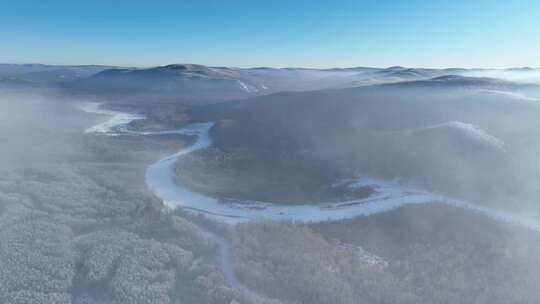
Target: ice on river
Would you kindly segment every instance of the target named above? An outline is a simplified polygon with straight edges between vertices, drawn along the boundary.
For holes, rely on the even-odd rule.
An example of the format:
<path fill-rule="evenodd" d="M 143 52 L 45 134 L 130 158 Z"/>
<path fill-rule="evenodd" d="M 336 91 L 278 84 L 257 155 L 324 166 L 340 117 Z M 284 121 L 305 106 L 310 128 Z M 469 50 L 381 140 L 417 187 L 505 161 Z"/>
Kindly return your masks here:
<path fill-rule="evenodd" d="M 356 187 L 369 186 L 375 188 L 375 193 L 368 198 L 337 202 L 319 203 L 306 202 L 300 205 L 286 205 L 269 202 L 251 201 L 213 198 L 190 190 L 177 182 L 175 170 L 175 162 L 181 157 L 197 150 L 209 147 L 212 143 L 208 132 L 215 123 L 211 122 L 193 124 L 179 129 L 150 132 L 141 132 L 130 130 L 125 126 L 135 119 L 143 119 L 144 115 L 124 113 L 110 110 L 103 110 L 96 104 L 86 104 L 81 108 L 86 112 L 109 115 L 111 119 L 92 127 L 88 128 L 86 132 L 104 133 L 110 135 L 118 135 L 127 134 L 144 136 L 149 135 L 178 134 L 196 136 L 196 141 L 192 145 L 158 161 L 148 167 L 145 177 L 146 182 L 150 190 L 163 201 L 166 206 L 173 209 L 179 207 L 198 213 L 202 213 L 219 221 L 233 224 L 246 221 L 259 219 L 288 220 L 302 222 L 312 222 L 331 221 L 363 216 L 367 216 L 392 210 L 406 205 L 430 203 L 437 204 L 447 204 L 467 209 L 485 215 L 494 219 L 526 227 L 540 232 L 540 220 L 535 219 L 483 206 L 406 186 L 399 183 L 380 180 L 367 177 L 361 177 L 351 185 Z"/>

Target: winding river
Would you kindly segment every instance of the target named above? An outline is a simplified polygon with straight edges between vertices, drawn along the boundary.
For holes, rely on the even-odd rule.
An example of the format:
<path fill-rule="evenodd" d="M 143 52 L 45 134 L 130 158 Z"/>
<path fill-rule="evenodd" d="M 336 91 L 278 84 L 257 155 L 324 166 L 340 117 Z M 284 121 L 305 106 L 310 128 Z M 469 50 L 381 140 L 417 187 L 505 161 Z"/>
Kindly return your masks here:
<path fill-rule="evenodd" d="M 84 111 L 95 114 L 108 115 L 108 120 L 87 129 L 86 133 L 100 133 L 111 136 L 128 135 L 153 135 L 176 134 L 197 136 L 194 144 L 149 166 L 146 172 L 145 180 L 150 190 L 163 201 L 165 205 L 171 208 L 180 207 L 193 212 L 204 214 L 219 221 L 231 224 L 257 219 L 288 220 L 303 222 L 316 222 L 338 220 L 364 215 L 370 215 L 388 211 L 405 205 L 426 203 L 447 204 L 467 209 L 501 221 L 522 226 L 540 232 L 540 220 L 499 210 L 401 185 L 395 182 L 383 181 L 365 177 L 357 180 L 353 186 L 372 186 L 377 192 L 368 198 L 348 201 L 310 204 L 296 205 L 285 205 L 268 202 L 232 200 L 222 200 L 191 191 L 177 182 L 175 175 L 175 162 L 181 157 L 197 150 L 209 147 L 212 143 L 209 132 L 214 123 L 210 122 L 193 124 L 179 129 L 151 132 L 133 131 L 128 129 L 127 125 L 133 120 L 144 119 L 144 115 L 124 113 L 100 108 L 97 103 L 87 103 L 80 108 Z"/>

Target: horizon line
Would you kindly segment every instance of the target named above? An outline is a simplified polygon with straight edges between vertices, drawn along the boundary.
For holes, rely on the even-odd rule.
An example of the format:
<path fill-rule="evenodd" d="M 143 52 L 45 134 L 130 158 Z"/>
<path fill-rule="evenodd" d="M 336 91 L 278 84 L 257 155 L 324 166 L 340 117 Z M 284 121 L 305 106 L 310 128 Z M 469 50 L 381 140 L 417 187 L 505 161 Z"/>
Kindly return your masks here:
<path fill-rule="evenodd" d="M 0 62 L 0 65 L 17 65 L 21 66 L 28 65 L 54 66 L 61 67 L 85 67 L 94 66 L 116 68 L 123 68 L 146 69 L 176 65 L 187 65 L 202 66 L 212 68 L 224 68 L 247 69 L 302 69 L 321 70 L 344 69 L 388 69 L 392 68 L 415 69 L 426 69 L 441 70 L 454 69 L 477 70 L 500 70 L 523 69 L 534 69 L 532 70 L 540 69 L 540 66 L 522 66 L 490 67 L 473 67 L 469 66 L 465 67 L 460 66 L 442 67 L 429 67 L 419 66 L 419 67 L 395 65 L 387 66 L 367 66 L 362 65 L 354 66 L 313 67 L 293 66 L 260 66 L 242 67 L 231 65 L 232 66 L 222 65 L 212 65 L 197 63 L 173 63 L 154 65 L 141 65 L 137 66 L 123 65 L 99 64 L 89 63 L 91 64 L 62 64 L 50 63 L 28 62 Z"/>

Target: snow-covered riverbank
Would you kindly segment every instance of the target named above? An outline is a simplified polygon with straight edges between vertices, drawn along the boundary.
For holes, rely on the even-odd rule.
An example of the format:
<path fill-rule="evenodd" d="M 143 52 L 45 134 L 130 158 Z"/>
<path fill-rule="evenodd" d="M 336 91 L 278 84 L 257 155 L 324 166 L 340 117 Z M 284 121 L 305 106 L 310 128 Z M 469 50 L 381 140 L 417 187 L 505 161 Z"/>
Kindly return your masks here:
<path fill-rule="evenodd" d="M 197 213 L 202 213 L 217 220 L 232 224 L 255 219 L 289 220 L 301 222 L 318 222 L 344 219 L 375 214 L 392 210 L 406 205 L 428 203 L 439 203 L 448 204 L 478 212 L 494 219 L 523 226 L 540 232 L 540 220 L 486 207 L 401 185 L 399 183 L 383 181 L 369 178 L 361 178 L 357 181 L 356 186 L 372 186 L 377 192 L 368 198 L 348 201 L 311 204 L 307 202 L 302 205 L 285 205 L 266 202 L 235 200 L 221 200 L 196 193 L 177 183 L 174 170 L 175 163 L 178 158 L 197 150 L 209 147 L 212 143 L 208 132 L 214 123 L 203 123 L 193 124 L 181 129 L 152 132 L 140 132 L 127 130 L 126 125 L 131 121 L 145 117 L 137 114 L 129 114 L 107 110 L 103 110 L 94 105 L 81 108 L 87 112 L 110 115 L 109 120 L 88 129 L 85 131 L 116 135 L 128 134 L 135 135 L 150 135 L 179 134 L 197 136 L 194 144 L 149 166 L 146 172 L 146 182 L 150 190 L 163 200 L 164 204 L 171 208 L 181 207 Z"/>
<path fill-rule="evenodd" d="M 108 135 L 118 135 L 121 133 L 115 128 L 124 127 L 132 121 L 145 118 L 144 115 L 132 113 L 126 113 L 117 111 L 109 110 L 102 108 L 99 103 L 89 102 L 88 103 L 84 103 L 79 107 L 83 111 L 89 113 L 101 115 L 108 116 L 107 120 L 95 125 L 90 127 L 85 130 L 86 133 L 102 133 Z"/>

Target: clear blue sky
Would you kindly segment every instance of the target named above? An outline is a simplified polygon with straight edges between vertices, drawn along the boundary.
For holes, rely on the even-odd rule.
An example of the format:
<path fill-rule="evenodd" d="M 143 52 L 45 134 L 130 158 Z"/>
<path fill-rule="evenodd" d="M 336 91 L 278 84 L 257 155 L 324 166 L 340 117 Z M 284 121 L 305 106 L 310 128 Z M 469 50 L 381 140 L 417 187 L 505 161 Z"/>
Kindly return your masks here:
<path fill-rule="evenodd" d="M 418 67 L 486 67 L 540 66 L 540 0 L 358 0 L 354 1 L 292 0 L 151 1 L 97 0 L 37 0 L 33 1 L 19 0 L 8 1 L 0 0 L 0 62 L 22 63 L 35 62 L 53 64 L 105 64 L 129 66 L 151 66 L 172 63 L 194 63 L 242 67 L 263 66 L 345 67 L 350 66 L 383 66 L 400 65 Z"/>

